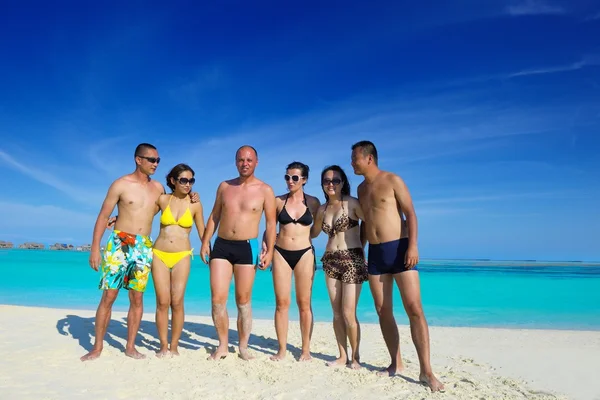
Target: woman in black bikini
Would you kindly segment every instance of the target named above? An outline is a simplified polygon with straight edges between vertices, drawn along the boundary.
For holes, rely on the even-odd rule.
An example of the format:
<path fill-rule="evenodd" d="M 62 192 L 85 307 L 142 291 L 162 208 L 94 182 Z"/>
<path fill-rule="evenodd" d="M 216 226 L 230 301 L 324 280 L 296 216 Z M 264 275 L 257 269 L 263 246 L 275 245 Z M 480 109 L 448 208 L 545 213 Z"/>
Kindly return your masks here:
<path fill-rule="evenodd" d="M 358 200 L 350 195 L 350 186 L 345 173 L 337 164 L 324 169 L 321 175 L 321 181 L 326 203 L 319 207 L 311 233 L 312 238 L 317 237 L 322 229 L 329 237 L 325 252 L 321 260 L 326 277 L 326 282 L 333 310 L 333 326 L 340 353 L 339 358 L 329 363 L 330 366 L 347 364 L 354 369 L 360 368 L 359 346 L 360 342 L 360 326 L 356 315 L 356 311 L 362 285 L 368 278 L 367 266 L 365 262 L 364 251 L 360 238 L 359 219 L 363 219 L 363 214 Z M 348 356 L 348 338 L 352 351 L 351 357 Z"/>
<path fill-rule="evenodd" d="M 272 361 L 284 359 L 286 354 L 292 274 L 295 278 L 296 300 L 299 310 L 302 341 L 302 352 L 299 361 L 310 360 L 310 341 L 313 325 L 313 317 L 311 305 L 312 287 L 315 268 L 314 250 L 311 243 L 310 232 L 314 214 L 320 206 L 319 200 L 315 197 L 305 194 L 303 188 L 307 181 L 309 173 L 309 166 L 299 162 L 293 162 L 286 167 L 285 179 L 290 193 L 276 197 L 279 231 L 276 242 L 273 260 L 273 277 L 276 300 L 275 327 L 279 344 L 279 349 L 277 354 L 271 357 Z"/>

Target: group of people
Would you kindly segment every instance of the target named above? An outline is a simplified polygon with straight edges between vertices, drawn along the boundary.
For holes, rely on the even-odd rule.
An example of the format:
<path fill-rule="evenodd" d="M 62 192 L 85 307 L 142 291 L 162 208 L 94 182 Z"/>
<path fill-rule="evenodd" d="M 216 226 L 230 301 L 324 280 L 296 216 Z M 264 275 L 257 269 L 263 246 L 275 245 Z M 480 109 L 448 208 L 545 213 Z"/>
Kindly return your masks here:
<path fill-rule="evenodd" d="M 291 285 L 294 278 L 302 341 L 301 361 L 311 359 L 310 344 L 313 327 L 311 300 L 317 258 L 311 241 L 323 231 L 328 237 L 326 249 L 321 259 L 333 312 L 333 326 L 340 356 L 329 364 L 360 368 L 360 326 L 356 312 L 363 282 L 368 281 L 391 362 L 380 374 L 392 376 L 404 370 L 399 347 L 399 335 L 392 304 L 394 281 L 397 286 L 410 323 L 411 334 L 420 362 L 420 381 L 436 392 L 444 386 L 435 376 L 430 365 L 429 333 L 421 302 L 418 270 L 417 219 L 408 189 L 400 176 L 379 169 L 377 148 L 371 141 L 360 141 L 352 146 L 351 163 L 355 174 L 365 177 L 357 190 L 357 198 L 351 196 L 348 178 L 343 169 L 336 165 L 326 167 L 320 174 L 325 203 L 303 191 L 309 177 L 309 167 L 301 162 L 293 162 L 287 166 L 284 177 L 289 192 L 276 197 L 271 186 L 254 176 L 259 156 L 253 146 L 245 145 L 236 150 L 235 159 L 239 177 L 221 182 L 217 190 L 214 205 L 205 226 L 202 204 L 197 193 L 192 191 L 194 172 L 188 165 L 179 164 L 170 171 L 165 180 L 172 193 L 166 194 L 163 185 L 152 179 L 160 160 L 156 147 L 146 143 L 139 144 L 134 152 L 135 171 L 116 180 L 110 187 L 95 224 L 89 265 L 95 270 L 102 269 L 100 285 L 103 292 L 96 314 L 94 347 L 82 360 L 90 360 L 100 356 L 113 304 L 121 288 L 127 289 L 130 301 L 126 355 L 135 358 L 145 358 L 134 346 L 143 311 L 143 295 L 151 271 L 156 292 L 156 321 L 160 342 L 157 356 L 178 355 L 178 344 L 184 321 L 183 298 L 190 270 L 191 247 L 190 236 L 194 224 L 201 240 L 200 256 L 209 265 L 212 313 L 219 344 L 208 359 L 217 360 L 228 355 L 229 316 L 226 308 L 231 280 L 234 279 L 240 357 L 245 360 L 253 358 L 248 349 L 252 320 L 251 298 L 256 269 L 266 269 L 271 264 L 276 302 L 274 319 L 279 348 L 271 360 L 280 360 L 286 357 Z M 116 205 L 119 213 L 102 256 L 100 242 Z M 159 234 L 154 244 L 150 237 L 153 218 L 161 210 Z M 168 341 L 168 308 L 172 311 L 171 342 Z M 266 223 L 265 231 L 259 240 L 259 225 L 264 213 Z M 217 236 L 211 249 L 211 241 L 216 231 Z M 369 244 L 367 260 L 364 249 Z"/>

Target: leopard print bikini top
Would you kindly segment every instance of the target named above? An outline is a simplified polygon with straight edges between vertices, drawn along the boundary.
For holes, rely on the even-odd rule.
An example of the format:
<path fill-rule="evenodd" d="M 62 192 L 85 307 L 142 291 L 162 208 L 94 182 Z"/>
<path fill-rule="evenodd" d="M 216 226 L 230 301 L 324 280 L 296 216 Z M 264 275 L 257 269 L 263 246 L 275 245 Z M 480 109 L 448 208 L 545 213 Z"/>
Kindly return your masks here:
<path fill-rule="evenodd" d="M 351 219 L 348 214 L 344 208 L 344 203 L 343 198 L 341 202 L 342 206 L 342 215 L 338 219 L 333 222 L 333 226 L 329 225 L 323 221 L 322 225 L 322 229 L 329 237 L 333 237 L 339 232 L 344 232 L 359 225 L 359 221 L 357 220 Z M 324 216 L 328 205 L 327 203 L 324 212 Z"/>

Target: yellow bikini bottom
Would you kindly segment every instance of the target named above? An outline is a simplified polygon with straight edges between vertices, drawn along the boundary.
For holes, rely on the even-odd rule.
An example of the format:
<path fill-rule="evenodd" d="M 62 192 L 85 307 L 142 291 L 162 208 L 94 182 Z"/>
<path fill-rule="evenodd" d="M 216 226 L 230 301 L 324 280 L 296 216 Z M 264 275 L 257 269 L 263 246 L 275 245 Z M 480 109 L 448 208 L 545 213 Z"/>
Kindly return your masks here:
<path fill-rule="evenodd" d="M 180 260 L 189 255 L 193 257 L 193 249 L 185 251 L 175 252 L 167 252 L 155 249 L 153 249 L 153 253 L 171 270 Z"/>

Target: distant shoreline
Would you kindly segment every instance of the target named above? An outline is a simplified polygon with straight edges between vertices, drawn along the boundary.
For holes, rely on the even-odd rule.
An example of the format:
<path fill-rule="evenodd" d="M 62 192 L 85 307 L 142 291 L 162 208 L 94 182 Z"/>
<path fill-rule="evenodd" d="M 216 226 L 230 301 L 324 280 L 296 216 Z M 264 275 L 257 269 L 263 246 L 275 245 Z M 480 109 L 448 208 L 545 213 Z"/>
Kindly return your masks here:
<path fill-rule="evenodd" d="M 453 263 L 460 262 L 468 262 L 469 264 L 478 263 L 493 264 L 495 263 L 504 266 L 525 267 L 529 266 L 566 267 L 600 267 L 600 261 L 576 260 L 537 260 L 533 259 L 519 260 L 480 258 L 468 259 L 470 258 L 421 258 L 419 262 L 432 263 L 449 262 Z M 91 251 L 86 249 L 80 250 L 76 249 L 65 249 L 33 248 L 29 249 L 17 248 L 0 248 L 0 252 L 5 251 L 15 251 L 26 252 L 30 251 L 39 252 L 52 252 L 75 253 L 88 253 Z M 317 250 L 317 254 L 321 254 L 324 252 Z M 518 263 L 520 265 L 513 265 Z"/>

